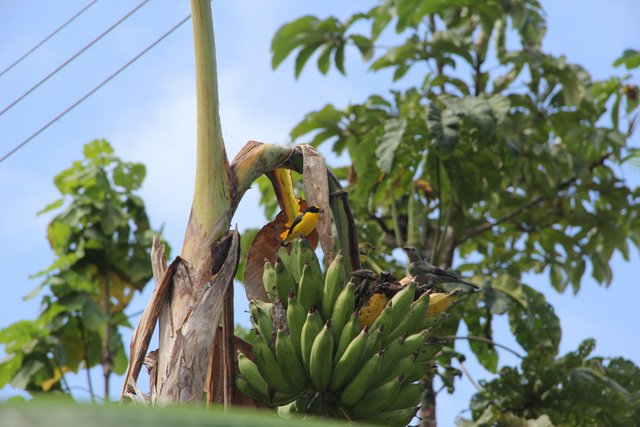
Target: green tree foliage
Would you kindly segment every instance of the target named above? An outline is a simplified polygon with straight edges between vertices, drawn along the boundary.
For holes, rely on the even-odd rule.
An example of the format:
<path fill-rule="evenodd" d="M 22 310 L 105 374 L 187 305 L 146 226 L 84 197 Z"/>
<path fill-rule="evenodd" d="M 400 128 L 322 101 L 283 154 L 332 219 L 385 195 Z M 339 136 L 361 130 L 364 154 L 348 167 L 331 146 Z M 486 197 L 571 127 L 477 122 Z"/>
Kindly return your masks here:
<path fill-rule="evenodd" d="M 41 310 L 37 319 L 19 321 L 0 331 L 0 341 L 7 355 L 0 363 L 0 388 L 6 384 L 32 392 L 53 391 L 70 391 L 64 382 L 63 374 L 102 365 L 105 381 L 105 398 L 108 398 L 108 383 L 111 372 L 122 374 L 126 370 L 127 359 L 119 329 L 130 325 L 125 312 L 136 290 L 141 291 L 152 275 L 149 256 L 153 235 L 142 199 L 133 193 L 140 188 L 145 175 L 145 165 L 121 161 L 115 156 L 110 145 L 105 140 L 96 140 L 84 146 L 84 158 L 56 176 L 54 182 L 62 196 L 38 213 L 58 211 L 47 227 L 47 238 L 55 255 L 53 264 L 35 276 L 44 278 L 42 284 L 25 298 L 32 298 L 43 291 Z"/>
<path fill-rule="evenodd" d="M 362 241 L 373 243 L 377 250 L 369 255 L 369 268 L 402 271 L 391 251 L 406 244 L 418 247 L 434 263 L 450 269 L 456 255 L 460 261 L 457 270 L 483 282 L 482 291 L 471 296 L 458 309 L 471 334 L 491 341 L 493 315 L 508 315 L 513 334 L 527 352 L 527 365 L 535 371 L 510 371 L 520 382 L 533 377 L 545 363 L 564 364 L 557 358 L 561 332 L 559 320 L 543 295 L 520 282 L 523 273 L 546 273 L 557 292 L 578 292 L 586 270 L 599 284 L 610 285 L 612 278 L 610 260 L 616 252 L 628 260 L 630 244 L 640 246 L 640 190 L 626 181 L 620 169 L 638 154 L 628 143 L 638 119 L 638 88 L 627 75 L 595 82 L 585 68 L 542 50 L 546 26 L 544 11 L 536 0 L 491 0 L 480 2 L 465 0 L 384 0 L 368 11 L 355 13 L 346 19 L 306 16 L 282 26 L 272 39 L 273 67 L 280 65 L 290 55 L 294 57 L 296 77 L 317 51 L 317 69 L 327 74 L 332 64 L 345 75 L 345 54 L 359 53 L 371 72 L 387 72 L 397 88 L 379 92 L 343 108 L 329 104 L 307 114 L 290 134 L 294 141 L 304 139 L 315 146 L 330 144 L 333 153 L 350 155 L 351 164 L 336 171 L 345 180 Z M 573 374 L 575 369 L 595 366 L 584 348 L 576 352 L 579 363 L 556 371 L 553 384 L 588 382 L 591 374 L 602 392 L 621 399 L 618 387 L 637 393 L 638 383 L 615 383 L 606 364 L 588 374 Z M 482 366 L 497 373 L 498 356 L 494 347 L 478 340 L 470 345 Z M 554 422 L 565 422 L 556 408 L 540 405 L 540 410 L 517 415 L 531 418 L 547 412 Z M 616 63 L 630 69 L 639 66 L 638 51 L 628 50 Z M 484 402 L 507 392 L 498 381 Z M 606 419 L 592 411 L 582 414 L 594 422 Z M 446 331 L 455 332 L 460 324 L 454 318 Z M 440 372 L 448 385 L 449 369 Z M 480 409 L 483 396 L 473 403 Z M 447 367 L 449 355 L 440 361 Z"/>

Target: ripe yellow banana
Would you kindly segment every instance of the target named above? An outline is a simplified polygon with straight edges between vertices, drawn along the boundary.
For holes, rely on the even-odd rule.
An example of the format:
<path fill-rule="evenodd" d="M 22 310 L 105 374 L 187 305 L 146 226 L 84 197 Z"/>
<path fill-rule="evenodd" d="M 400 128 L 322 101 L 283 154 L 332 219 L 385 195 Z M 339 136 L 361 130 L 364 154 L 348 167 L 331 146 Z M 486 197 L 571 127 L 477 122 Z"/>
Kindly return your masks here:
<path fill-rule="evenodd" d="M 449 308 L 463 292 L 460 288 L 455 289 L 448 293 L 435 293 L 431 294 L 428 308 L 427 312 L 427 316 L 430 317 L 435 316 L 443 312 Z"/>
<path fill-rule="evenodd" d="M 385 308 L 389 300 L 383 293 L 373 293 L 369 298 L 367 302 L 360 311 L 359 319 L 360 321 L 360 328 L 362 329 L 366 326 L 370 327 L 376 320 L 380 315 Z"/>

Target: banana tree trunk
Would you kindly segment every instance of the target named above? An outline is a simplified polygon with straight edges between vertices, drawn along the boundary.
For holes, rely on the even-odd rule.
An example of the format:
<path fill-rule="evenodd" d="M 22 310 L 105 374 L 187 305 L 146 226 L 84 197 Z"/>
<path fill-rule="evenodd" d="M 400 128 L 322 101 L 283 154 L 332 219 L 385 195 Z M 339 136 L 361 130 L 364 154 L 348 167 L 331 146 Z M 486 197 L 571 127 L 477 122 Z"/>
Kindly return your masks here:
<path fill-rule="evenodd" d="M 338 219 L 337 237 L 331 236 L 330 217 L 323 218 L 321 242 L 327 261 L 340 248 L 354 270 L 359 268 L 354 222 L 344 193 L 337 179 L 327 170 L 323 160 L 311 147 L 292 148 L 249 141 L 232 162 L 228 163 L 220 128 L 213 29 L 210 0 L 191 0 L 195 48 L 197 103 L 197 153 L 194 197 L 181 255 L 166 265 L 163 247 L 156 238 L 152 250 L 152 263 L 156 287 L 136 329 L 130 347 L 130 360 L 121 397 L 147 403 L 206 402 L 259 406 L 239 393 L 234 393 L 235 357 L 237 349 L 250 356 L 250 346 L 233 336 L 233 297 L 231 291 L 239 260 L 240 237 L 237 231 L 229 231 L 231 220 L 243 195 L 256 178 L 282 167 L 304 173 L 305 188 L 317 194 L 315 202 Z M 149 369 L 150 382 L 148 395 L 138 387 L 137 380 L 143 364 Z M 157 323 L 159 328 L 159 348 L 147 354 L 150 340 Z M 268 248 L 270 253 L 281 246 L 276 240 L 275 246 Z M 339 200 L 330 200 L 330 189 Z M 245 287 L 262 287 L 261 283 Z M 260 255 L 261 267 L 265 258 Z"/>

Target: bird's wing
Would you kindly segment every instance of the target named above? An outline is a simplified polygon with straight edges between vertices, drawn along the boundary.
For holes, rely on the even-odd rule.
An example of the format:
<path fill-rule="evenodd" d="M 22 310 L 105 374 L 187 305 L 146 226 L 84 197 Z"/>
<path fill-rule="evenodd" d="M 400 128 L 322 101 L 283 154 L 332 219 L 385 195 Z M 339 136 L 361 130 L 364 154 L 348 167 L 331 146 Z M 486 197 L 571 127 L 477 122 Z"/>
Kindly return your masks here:
<path fill-rule="evenodd" d="M 289 237 L 294 229 L 301 221 L 305 213 L 303 212 L 304 213 L 300 213 L 294 220 L 290 227 L 285 239 Z"/>

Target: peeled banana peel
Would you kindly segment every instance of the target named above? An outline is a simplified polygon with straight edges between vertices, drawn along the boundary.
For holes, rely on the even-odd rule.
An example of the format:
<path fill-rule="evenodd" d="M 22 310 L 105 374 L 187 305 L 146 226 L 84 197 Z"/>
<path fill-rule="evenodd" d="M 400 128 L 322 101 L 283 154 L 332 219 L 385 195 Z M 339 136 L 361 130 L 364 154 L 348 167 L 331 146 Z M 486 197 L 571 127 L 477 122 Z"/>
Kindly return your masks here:
<path fill-rule="evenodd" d="M 274 407 L 284 407 L 283 412 L 314 413 L 351 420 L 389 425 L 406 425 L 414 416 L 422 394 L 422 387 L 417 381 L 432 369 L 432 362 L 442 344 L 432 340 L 431 329 L 445 318 L 446 312 L 462 293 L 458 289 L 448 293 L 419 292 L 415 283 L 405 283 L 394 295 L 375 291 L 362 301 L 357 297 L 358 280 L 346 278 L 342 255 L 338 253 L 323 274 L 317 257 L 303 238 L 295 242 L 290 256 L 283 252 L 275 264 L 265 263 L 263 279 L 269 302 L 251 301 L 250 309 L 257 340 L 253 348 L 253 362 L 243 352 L 237 355 L 239 372 L 236 383 L 239 390 L 253 399 Z M 274 327 L 270 307 L 279 301 L 286 310 L 286 328 Z"/>

